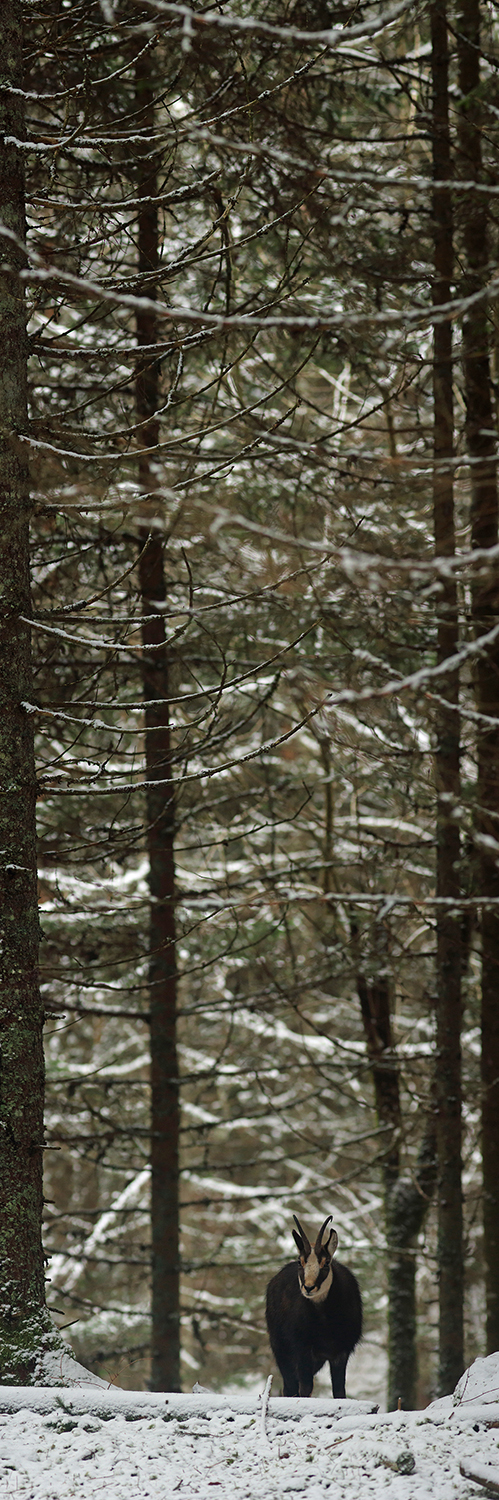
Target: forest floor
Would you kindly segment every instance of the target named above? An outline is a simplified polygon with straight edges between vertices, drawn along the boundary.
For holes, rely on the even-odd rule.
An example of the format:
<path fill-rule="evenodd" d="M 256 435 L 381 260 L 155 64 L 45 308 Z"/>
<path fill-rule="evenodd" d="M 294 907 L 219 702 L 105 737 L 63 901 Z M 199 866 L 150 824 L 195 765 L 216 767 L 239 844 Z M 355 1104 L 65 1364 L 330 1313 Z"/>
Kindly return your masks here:
<path fill-rule="evenodd" d="M 0 1388 L 0 1495 L 18 1500 L 66 1500 L 70 1496 L 110 1500 L 176 1500 L 279 1500 L 286 1496 L 306 1496 L 306 1500 L 323 1500 L 331 1495 L 348 1500 L 465 1500 L 499 1491 L 499 1354 L 474 1363 L 453 1394 L 421 1411 L 369 1414 L 369 1403 L 272 1400 L 266 1411 L 264 1402 L 200 1394 L 164 1397 L 90 1388 L 77 1381 L 73 1390 Z"/>

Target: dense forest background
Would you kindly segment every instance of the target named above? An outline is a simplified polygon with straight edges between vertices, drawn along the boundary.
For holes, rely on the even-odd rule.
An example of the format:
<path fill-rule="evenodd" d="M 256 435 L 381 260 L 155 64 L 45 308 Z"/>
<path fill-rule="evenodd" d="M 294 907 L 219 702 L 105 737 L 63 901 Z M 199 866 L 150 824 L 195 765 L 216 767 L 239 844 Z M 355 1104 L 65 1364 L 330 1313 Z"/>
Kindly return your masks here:
<path fill-rule="evenodd" d="M 384 1397 L 387 1356 L 389 1404 L 422 1404 L 499 1340 L 499 1024 L 496 999 L 499 956 L 499 722 L 496 441 L 499 394 L 497 151 L 499 37 L 494 3 L 379 5 L 276 0 L 187 6 L 154 0 L 8 0 L 6 13 L 23 23 L 24 53 L 2 91 L 4 143 L 25 174 L 27 237 L 13 233 L 0 200 L 3 270 L 26 299 L 29 420 L 16 422 L 16 450 L 31 462 L 32 683 L 22 706 L 36 749 L 41 993 L 45 1015 L 46 1090 L 44 1180 L 48 1307 L 85 1365 L 117 1384 L 160 1389 L 256 1381 L 270 1369 L 262 1300 L 267 1279 L 292 1252 L 291 1213 L 312 1227 L 333 1212 L 341 1257 L 359 1276 L 365 1304 L 366 1336 L 350 1372 L 350 1393 Z"/>

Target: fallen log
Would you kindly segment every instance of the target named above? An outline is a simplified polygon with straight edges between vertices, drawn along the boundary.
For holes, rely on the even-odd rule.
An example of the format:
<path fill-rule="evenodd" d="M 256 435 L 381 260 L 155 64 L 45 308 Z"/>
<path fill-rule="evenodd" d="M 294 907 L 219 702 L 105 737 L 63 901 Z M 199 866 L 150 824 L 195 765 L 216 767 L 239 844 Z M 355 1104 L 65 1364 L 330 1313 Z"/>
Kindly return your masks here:
<path fill-rule="evenodd" d="M 473 1460 L 463 1460 L 460 1464 L 460 1472 L 462 1476 L 473 1481 L 485 1489 L 490 1495 L 494 1496 L 499 1495 L 499 1468 L 486 1465 Z"/>
<path fill-rule="evenodd" d="M 198 1417 L 242 1415 L 260 1416 L 261 1400 L 253 1396 L 235 1395 L 134 1392 L 111 1387 L 107 1389 L 86 1385 L 79 1388 L 0 1386 L 0 1414 L 13 1414 L 24 1409 L 45 1415 L 54 1414 L 73 1416 L 91 1415 L 104 1421 L 123 1416 L 128 1421 L 162 1418 L 166 1421 L 176 1419 L 183 1421 Z M 373 1403 L 351 1400 L 283 1398 L 270 1399 L 266 1410 L 267 1418 L 298 1420 L 321 1417 L 335 1423 L 342 1416 L 372 1413 L 377 1409 Z"/>

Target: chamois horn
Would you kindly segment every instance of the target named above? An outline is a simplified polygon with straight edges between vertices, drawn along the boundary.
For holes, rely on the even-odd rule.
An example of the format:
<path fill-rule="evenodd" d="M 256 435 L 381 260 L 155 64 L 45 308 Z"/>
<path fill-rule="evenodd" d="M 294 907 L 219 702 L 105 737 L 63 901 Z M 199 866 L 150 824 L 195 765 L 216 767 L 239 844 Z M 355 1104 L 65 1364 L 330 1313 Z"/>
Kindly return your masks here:
<path fill-rule="evenodd" d="M 332 1222 L 333 1215 L 329 1214 L 325 1220 L 317 1236 L 315 1244 L 315 1252 L 317 1253 L 321 1250 L 322 1246 L 322 1240 L 323 1236 L 328 1224 Z"/>
<path fill-rule="evenodd" d="M 301 1241 L 301 1246 L 298 1237 L 295 1231 L 293 1230 L 294 1237 L 300 1251 L 302 1247 L 307 1258 L 311 1250 L 311 1245 L 309 1240 L 298 1220 L 295 1214 L 293 1214 L 293 1218 L 299 1232 L 299 1236 Z"/>

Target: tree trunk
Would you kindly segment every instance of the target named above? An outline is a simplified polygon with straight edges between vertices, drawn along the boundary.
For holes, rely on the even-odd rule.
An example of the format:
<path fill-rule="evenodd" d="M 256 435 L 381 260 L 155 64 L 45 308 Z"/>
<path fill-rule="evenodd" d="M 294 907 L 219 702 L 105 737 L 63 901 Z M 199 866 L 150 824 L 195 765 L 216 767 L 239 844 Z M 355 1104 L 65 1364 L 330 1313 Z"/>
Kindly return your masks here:
<path fill-rule="evenodd" d="M 439 1394 L 452 1392 L 464 1368 L 461 1071 L 461 922 L 457 903 L 455 908 L 436 907 L 436 979 L 437 1065 L 435 1082 L 438 1177 L 439 1368 Z M 453 224 L 450 185 L 451 169 L 448 98 L 448 45 L 445 0 L 434 0 L 431 9 L 433 112 L 432 144 L 434 185 L 432 202 L 434 243 L 433 304 L 437 307 L 450 301 L 453 270 Z M 460 846 L 459 826 L 453 815 L 460 798 L 459 676 L 455 671 L 441 680 L 443 701 L 439 704 L 435 714 L 437 822 L 436 889 L 438 897 L 458 901 L 460 891 L 459 868 Z M 434 455 L 433 486 L 433 514 L 436 557 L 455 556 L 453 461 L 453 397 L 452 326 L 449 320 L 435 323 L 433 350 Z M 438 597 L 437 661 L 444 664 L 457 650 L 459 637 L 458 606 L 455 579 L 443 579 Z"/>
<path fill-rule="evenodd" d="M 499 642 L 482 652 L 478 661 L 475 678 L 477 707 L 479 714 L 477 807 L 475 824 L 479 866 L 478 877 L 482 908 L 482 1127 L 484 1252 L 486 1272 L 487 1352 L 499 1349 L 499 1008 L 497 1002 L 499 988 L 499 869 L 496 850 L 499 839 L 499 728 L 486 722 L 499 717 Z M 463 342 L 467 441 L 471 464 L 471 505 L 472 547 L 489 548 L 496 544 L 498 533 L 498 506 L 493 408 L 490 379 L 488 313 L 484 299 L 468 310 L 463 323 Z M 457 21 L 457 36 L 461 101 L 458 118 L 461 171 L 465 180 L 480 183 L 482 178 L 480 75 L 480 13 L 478 0 L 464 0 Z M 488 254 L 488 202 L 485 193 L 472 192 L 464 212 L 463 234 L 465 269 L 463 292 L 468 295 L 478 292 L 486 285 Z M 472 606 L 475 634 L 479 638 L 497 624 L 499 616 L 499 585 L 496 563 L 473 579 Z M 498 904 L 487 907 L 487 897 Z"/>
<path fill-rule="evenodd" d="M 416 1402 L 418 1367 L 417 1358 L 416 1285 L 417 1243 L 434 1192 L 436 1180 L 436 1140 L 434 1119 L 432 1112 L 427 1118 L 413 1176 L 407 1177 L 402 1174 L 393 1186 L 389 1197 L 387 1218 L 388 1258 L 389 1342 L 389 1376 L 388 1407 L 392 1410 L 397 1408 L 399 1396 L 404 1410 L 414 1409 Z"/>
<path fill-rule="evenodd" d="M 169 708 L 169 665 L 164 616 L 156 607 L 166 600 L 164 564 L 164 530 L 155 492 L 157 485 L 153 453 L 158 441 L 158 363 L 149 351 L 140 362 L 137 372 L 136 395 L 140 447 L 146 450 L 139 459 L 140 485 L 144 497 L 141 508 L 146 523 L 140 527 L 139 576 L 142 606 L 143 684 L 145 707 L 147 845 L 151 899 L 149 936 L 150 950 L 149 973 L 151 1032 L 151 1074 L 152 1355 L 151 1390 L 180 1390 L 179 1258 L 179 1211 L 178 1190 L 179 1106 L 176 1022 L 175 872 L 174 855 L 175 808 L 171 763 Z M 144 146 L 138 152 L 138 192 L 143 201 L 138 217 L 138 264 L 140 273 L 154 272 L 159 263 L 157 206 L 151 200 L 157 197 L 157 168 L 151 149 L 155 120 L 151 50 L 137 60 L 136 77 L 139 128 L 144 134 Z M 137 313 L 137 343 L 150 349 L 158 341 L 155 312 Z M 148 298 L 155 299 L 155 283 L 145 289 Z"/>
<path fill-rule="evenodd" d="M 43 1013 L 38 982 L 39 935 L 36 874 L 35 778 L 33 720 L 22 705 L 32 701 L 30 629 L 21 619 L 30 615 L 29 528 L 30 509 L 27 465 L 15 435 L 27 431 L 27 347 L 24 301 L 18 274 L 24 262 L 23 252 L 12 242 L 0 236 L 0 590 L 3 602 L 0 624 L 0 844 L 1 850 L 0 889 L 1 927 L 0 960 L 0 1261 L 1 1265 L 0 1382 L 27 1383 L 34 1375 L 41 1325 L 46 1328 L 43 1255 L 41 1246 L 44 1073 L 42 1039 Z M 0 155 L 0 224 L 25 241 L 24 184 L 21 150 L 3 143 Z M 22 8 L 20 0 L 4 0 L 0 25 L 3 81 L 19 91 L 22 87 Z M 0 129 L 2 136 L 24 137 L 24 113 L 21 95 L 0 90 Z"/>
<path fill-rule="evenodd" d="M 391 1134 L 383 1160 L 383 1174 L 388 1261 L 388 1352 L 389 1356 L 388 1409 L 397 1409 L 399 1399 L 404 1410 L 414 1409 L 416 1399 L 417 1373 L 416 1312 L 416 1243 L 434 1190 L 436 1172 L 435 1157 L 435 1129 L 432 1117 L 427 1121 L 413 1178 L 401 1177 L 399 1146 L 401 1127 L 401 1112 L 398 1062 L 392 1036 L 388 977 L 382 974 L 370 982 L 359 972 L 357 983 L 368 1053 L 371 1062 L 378 1122 L 390 1127 Z"/>

